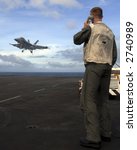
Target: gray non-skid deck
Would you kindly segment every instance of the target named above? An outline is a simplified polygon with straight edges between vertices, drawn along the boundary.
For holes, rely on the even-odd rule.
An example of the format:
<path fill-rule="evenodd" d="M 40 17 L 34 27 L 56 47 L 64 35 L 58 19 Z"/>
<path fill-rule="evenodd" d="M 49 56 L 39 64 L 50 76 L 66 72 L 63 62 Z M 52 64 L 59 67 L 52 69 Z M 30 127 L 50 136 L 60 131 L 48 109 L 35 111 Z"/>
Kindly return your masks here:
<path fill-rule="evenodd" d="M 79 138 L 84 135 L 84 130 L 83 117 L 82 113 L 79 108 L 79 104 L 78 83 L 80 77 L 31 77 L 25 76 L 0 76 L 0 150 L 85 150 L 90 148 L 84 148 L 79 145 Z M 109 143 L 102 142 L 102 150 L 119 150 L 120 148 L 120 103 L 119 98 L 115 98 L 111 97 L 110 101 L 112 120 L 112 141 Z"/>

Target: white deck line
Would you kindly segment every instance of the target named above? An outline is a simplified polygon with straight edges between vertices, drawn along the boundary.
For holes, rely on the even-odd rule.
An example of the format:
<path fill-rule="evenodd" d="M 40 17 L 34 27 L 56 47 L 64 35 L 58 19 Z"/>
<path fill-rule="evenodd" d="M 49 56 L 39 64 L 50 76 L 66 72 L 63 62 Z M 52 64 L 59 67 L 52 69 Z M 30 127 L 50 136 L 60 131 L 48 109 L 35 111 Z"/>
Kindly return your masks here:
<path fill-rule="evenodd" d="M 44 91 L 46 89 L 44 88 L 40 89 L 33 91 L 36 93 L 37 92 Z"/>
<path fill-rule="evenodd" d="M 7 85 L 16 85 L 18 83 L 10 83 Z"/>
<path fill-rule="evenodd" d="M 20 95 L 6 99 L 0 101 L 0 103 L 1 103 L 15 99 L 19 98 L 20 97 L 22 96 Z"/>

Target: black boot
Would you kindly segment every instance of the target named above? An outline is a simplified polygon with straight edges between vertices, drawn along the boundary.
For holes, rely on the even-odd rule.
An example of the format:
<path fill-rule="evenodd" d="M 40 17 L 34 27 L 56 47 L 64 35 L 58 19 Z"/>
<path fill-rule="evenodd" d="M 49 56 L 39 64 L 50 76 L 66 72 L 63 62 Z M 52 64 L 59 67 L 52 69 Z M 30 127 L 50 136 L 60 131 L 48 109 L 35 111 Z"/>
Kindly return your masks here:
<path fill-rule="evenodd" d="M 111 142 L 111 137 L 109 137 L 101 136 L 101 140 L 105 142 Z"/>
<path fill-rule="evenodd" d="M 101 142 L 98 142 L 90 141 L 85 138 L 80 138 L 80 145 L 86 147 L 97 149 L 100 149 L 101 147 Z"/>

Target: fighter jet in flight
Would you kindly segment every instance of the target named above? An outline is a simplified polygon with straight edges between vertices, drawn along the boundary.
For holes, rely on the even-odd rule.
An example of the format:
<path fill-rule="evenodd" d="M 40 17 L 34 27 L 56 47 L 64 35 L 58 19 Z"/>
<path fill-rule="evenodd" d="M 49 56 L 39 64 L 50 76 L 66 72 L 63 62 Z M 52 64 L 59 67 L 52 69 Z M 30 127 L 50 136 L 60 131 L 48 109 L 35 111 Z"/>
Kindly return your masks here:
<path fill-rule="evenodd" d="M 50 47 L 46 46 L 41 46 L 36 44 L 40 41 L 38 40 L 33 44 L 32 45 L 28 39 L 28 41 L 26 40 L 22 37 L 21 37 L 19 38 L 13 39 L 18 43 L 16 44 L 10 44 L 12 45 L 21 49 L 22 49 L 22 52 L 24 52 L 24 50 L 29 50 L 32 54 L 33 52 L 33 50 L 40 49 L 47 49 Z"/>

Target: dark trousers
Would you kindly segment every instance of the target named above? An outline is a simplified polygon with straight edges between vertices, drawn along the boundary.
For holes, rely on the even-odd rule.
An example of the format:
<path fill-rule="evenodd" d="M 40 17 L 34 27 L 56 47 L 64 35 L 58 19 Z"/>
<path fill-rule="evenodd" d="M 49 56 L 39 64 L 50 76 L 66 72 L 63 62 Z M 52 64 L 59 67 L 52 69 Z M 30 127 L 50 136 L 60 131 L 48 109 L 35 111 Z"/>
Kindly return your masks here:
<path fill-rule="evenodd" d="M 100 64 L 94 63 L 90 63 L 86 65 L 86 68 L 84 77 L 84 81 L 82 91 L 81 100 L 81 109 L 83 110 L 84 114 L 84 119 L 86 130 L 87 139 L 90 140 L 97 142 L 101 141 L 101 135 L 108 137 L 112 136 L 111 135 L 111 119 L 109 111 L 109 89 L 111 74 L 111 66 L 107 64 Z"/>

